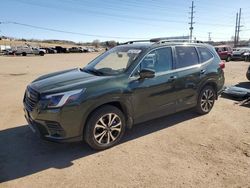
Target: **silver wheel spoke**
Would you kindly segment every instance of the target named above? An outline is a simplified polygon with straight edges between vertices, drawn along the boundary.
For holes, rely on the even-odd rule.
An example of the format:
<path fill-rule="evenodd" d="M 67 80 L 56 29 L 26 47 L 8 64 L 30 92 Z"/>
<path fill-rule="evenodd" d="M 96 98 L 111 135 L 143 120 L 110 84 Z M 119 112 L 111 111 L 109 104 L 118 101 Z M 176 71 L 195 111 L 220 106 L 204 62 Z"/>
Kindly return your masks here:
<path fill-rule="evenodd" d="M 119 122 L 119 123 L 110 127 L 112 130 L 112 128 L 116 128 L 120 126 L 121 124 L 121 122 Z"/>
<path fill-rule="evenodd" d="M 213 96 L 213 92 L 211 90 L 209 93 L 208 99 L 212 98 Z"/>
<path fill-rule="evenodd" d="M 111 143 L 110 142 L 110 131 L 108 131 L 107 134 L 107 144 Z"/>
<path fill-rule="evenodd" d="M 213 100 L 208 100 L 209 105 L 212 106 L 213 102 Z"/>
<path fill-rule="evenodd" d="M 99 120 L 99 122 L 102 122 L 100 123 L 106 127 L 107 125 L 104 123 L 103 118 L 102 116 Z"/>
<path fill-rule="evenodd" d="M 103 142 L 101 142 L 106 133 L 106 131 L 103 131 L 103 132 L 95 136 L 95 138 L 97 141 L 97 142 L 101 144 Z M 99 139 L 98 140 L 98 138 L 99 138 Z"/>
<path fill-rule="evenodd" d="M 108 126 L 112 125 L 111 124 L 112 118 L 112 114 L 108 114 Z"/>
<path fill-rule="evenodd" d="M 109 134 L 113 142 L 114 139 L 115 141 L 115 137 L 113 136 L 111 131 L 110 130 Z"/>
<path fill-rule="evenodd" d="M 111 131 L 116 131 L 120 132 L 121 130 L 121 128 L 113 128 L 112 126 Z"/>
<path fill-rule="evenodd" d="M 101 143 L 102 143 L 102 139 L 103 139 L 106 133 L 106 131 L 100 138 L 98 142 Z"/>
<path fill-rule="evenodd" d="M 104 125 L 96 124 L 97 125 L 94 127 L 99 128 L 105 129 L 106 127 Z"/>
<path fill-rule="evenodd" d="M 206 100 L 207 98 L 207 89 L 204 93 L 204 96 Z"/>
<path fill-rule="evenodd" d="M 112 125 L 114 121 L 118 116 L 114 114 L 114 116 L 111 121 L 109 125 L 109 126 L 113 126 Z"/>

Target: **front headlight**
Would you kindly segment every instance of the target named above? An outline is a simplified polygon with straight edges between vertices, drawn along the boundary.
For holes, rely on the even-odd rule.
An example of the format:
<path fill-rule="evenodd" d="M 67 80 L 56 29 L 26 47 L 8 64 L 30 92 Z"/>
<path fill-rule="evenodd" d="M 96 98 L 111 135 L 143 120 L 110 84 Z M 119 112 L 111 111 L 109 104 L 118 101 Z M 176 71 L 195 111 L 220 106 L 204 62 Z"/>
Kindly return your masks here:
<path fill-rule="evenodd" d="M 44 96 L 43 99 L 48 100 L 47 108 L 54 108 L 61 107 L 67 103 L 71 102 L 76 101 L 85 90 L 86 89 L 77 89 L 79 90 L 75 90 L 59 93 L 53 94 Z"/>

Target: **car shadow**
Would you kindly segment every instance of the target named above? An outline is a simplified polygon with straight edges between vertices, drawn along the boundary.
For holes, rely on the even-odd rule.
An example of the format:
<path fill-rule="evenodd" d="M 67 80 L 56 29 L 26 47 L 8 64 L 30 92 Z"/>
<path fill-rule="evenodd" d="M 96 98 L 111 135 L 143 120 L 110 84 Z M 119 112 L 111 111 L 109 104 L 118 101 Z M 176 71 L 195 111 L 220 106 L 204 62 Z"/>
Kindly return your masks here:
<path fill-rule="evenodd" d="M 0 182 L 4 182 L 27 176 L 50 168 L 62 169 L 72 166 L 74 160 L 88 156 L 98 152 L 93 150 L 84 142 L 72 143 L 55 143 L 42 140 L 33 133 L 27 125 L 20 126 L 0 131 Z M 122 143 L 139 138 L 146 135 L 172 126 L 184 121 L 196 118 L 198 115 L 192 111 L 183 112 L 146 122 L 146 123 L 136 125 L 125 133 Z"/>

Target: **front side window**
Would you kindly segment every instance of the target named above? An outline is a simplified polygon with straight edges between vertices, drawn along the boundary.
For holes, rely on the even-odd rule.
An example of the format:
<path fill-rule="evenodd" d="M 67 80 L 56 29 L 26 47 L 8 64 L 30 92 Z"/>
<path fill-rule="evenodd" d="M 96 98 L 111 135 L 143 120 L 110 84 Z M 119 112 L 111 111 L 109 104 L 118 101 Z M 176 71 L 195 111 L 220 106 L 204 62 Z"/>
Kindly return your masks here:
<path fill-rule="evenodd" d="M 195 47 L 187 46 L 176 46 L 175 49 L 176 49 L 177 61 L 177 67 L 175 68 L 181 68 L 190 66 L 198 64 L 199 62 L 198 56 L 196 51 Z"/>
<path fill-rule="evenodd" d="M 167 48 L 162 48 L 154 50 L 145 56 L 140 65 L 140 69 L 151 69 L 155 71 L 156 73 L 168 71 L 172 69 L 173 60 L 172 55 L 172 49 L 169 47 L 165 47 Z"/>
<path fill-rule="evenodd" d="M 83 69 L 83 70 L 87 72 L 92 73 L 99 75 L 115 75 L 123 73 L 129 67 L 142 51 L 141 49 L 133 49 L 126 47 L 116 47 L 112 49 L 101 55 L 94 60 Z"/>
<path fill-rule="evenodd" d="M 203 47 L 199 47 L 197 48 L 198 50 L 200 55 L 201 61 L 201 63 L 203 63 L 212 59 L 213 57 L 213 56 L 209 50 L 207 48 Z"/>

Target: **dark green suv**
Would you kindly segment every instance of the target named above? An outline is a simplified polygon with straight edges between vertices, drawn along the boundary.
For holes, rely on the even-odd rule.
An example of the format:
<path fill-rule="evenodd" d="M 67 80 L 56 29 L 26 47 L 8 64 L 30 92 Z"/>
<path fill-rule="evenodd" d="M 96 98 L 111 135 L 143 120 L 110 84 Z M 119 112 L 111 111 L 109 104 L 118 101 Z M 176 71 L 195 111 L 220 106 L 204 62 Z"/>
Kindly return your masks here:
<path fill-rule="evenodd" d="M 27 86 L 23 102 L 24 106 L 25 116 L 32 130 L 38 133 L 42 138 L 54 141 L 74 141 L 85 140 L 93 149 L 105 149 L 113 146 L 121 140 L 126 128 L 131 128 L 132 125 L 178 112 L 187 109 L 195 108 L 198 113 L 203 114 L 209 113 L 213 106 L 219 92 L 222 90 L 224 82 L 223 64 L 213 47 L 206 44 L 191 42 L 178 42 L 159 40 L 158 41 L 141 43 L 138 41 L 117 46 L 99 56 L 83 68 L 77 68 L 49 74 L 40 77 Z"/>

